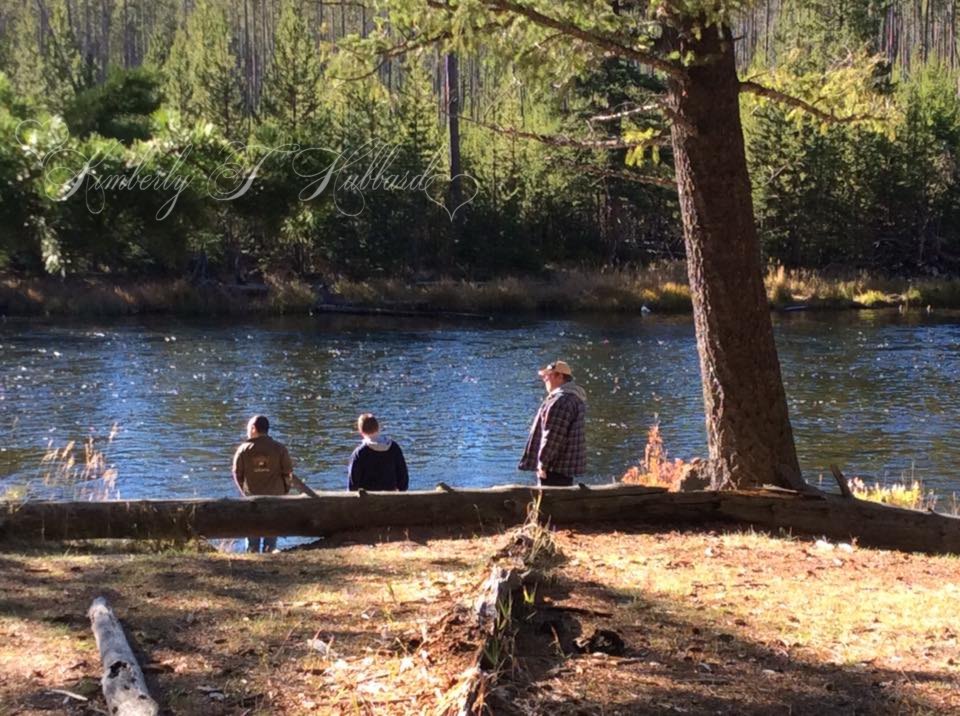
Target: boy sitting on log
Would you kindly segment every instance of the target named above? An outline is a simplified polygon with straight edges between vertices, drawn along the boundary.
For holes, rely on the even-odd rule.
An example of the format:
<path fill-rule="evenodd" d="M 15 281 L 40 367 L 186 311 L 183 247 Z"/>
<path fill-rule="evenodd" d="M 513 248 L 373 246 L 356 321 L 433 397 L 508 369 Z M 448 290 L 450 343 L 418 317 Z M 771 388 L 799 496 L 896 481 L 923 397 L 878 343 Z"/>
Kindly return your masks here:
<path fill-rule="evenodd" d="M 368 412 L 359 416 L 357 425 L 362 441 L 351 455 L 348 472 L 348 490 L 385 491 L 407 491 L 409 480 L 407 466 L 401 449 L 397 443 L 380 435 L 380 427 L 377 418 Z"/>

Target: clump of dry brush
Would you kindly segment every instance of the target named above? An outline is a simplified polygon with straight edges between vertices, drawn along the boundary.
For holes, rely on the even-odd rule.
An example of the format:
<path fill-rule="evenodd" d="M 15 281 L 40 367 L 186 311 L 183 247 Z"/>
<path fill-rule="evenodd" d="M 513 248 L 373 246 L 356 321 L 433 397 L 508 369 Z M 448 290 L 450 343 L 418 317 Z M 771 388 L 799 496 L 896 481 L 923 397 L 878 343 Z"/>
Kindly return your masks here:
<path fill-rule="evenodd" d="M 42 481 L 45 487 L 67 493 L 74 499 L 95 501 L 115 498 L 119 496 L 116 484 L 118 474 L 116 468 L 108 463 L 105 451 L 119 433 L 119 425 L 115 423 L 105 437 L 91 435 L 81 442 L 72 439 L 62 447 L 55 447 L 51 441 L 46 452 L 41 459 L 43 474 Z"/>

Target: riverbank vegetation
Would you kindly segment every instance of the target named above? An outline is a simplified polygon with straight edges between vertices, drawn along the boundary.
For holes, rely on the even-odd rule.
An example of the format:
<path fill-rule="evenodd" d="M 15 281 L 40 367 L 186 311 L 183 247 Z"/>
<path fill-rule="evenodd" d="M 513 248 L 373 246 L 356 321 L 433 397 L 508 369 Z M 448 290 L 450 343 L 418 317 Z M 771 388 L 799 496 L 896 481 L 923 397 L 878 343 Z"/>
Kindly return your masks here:
<path fill-rule="evenodd" d="M 632 270 L 556 270 L 536 277 L 509 276 L 482 281 L 457 279 L 417 282 L 401 279 L 353 279 L 342 277 L 329 283 L 291 276 L 266 275 L 262 283 L 233 284 L 208 281 L 193 283 L 185 279 L 155 279 L 142 281 L 104 276 L 85 278 L 20 277 L 0 279 L 0 315 L 91 316 L 119 316 L 162 313 L 184 315 L 306 314 L 324 306 L 391 309 L 436 312 L 463 312 L 489 315 L 532 312 L 568 313 L 587 312 L 637 313 L 646 310 L 657 313 L 689 313 L 693 308 L 682 262 L 673 262 Z M 960 308 L 960 281 L 949 277 L 929 278 L 883 277 L 860 272 L 831 275 L 824 272 L 778 267 L 768 270 L 765 282 L 770 307 L 774 310 L 814 310 L 896 308 L 906 312 Z"/>
<path fill-rule="evenodd" d="M 647 441 L 642 459 L 635 465 L 628 468 L 619 480 L 625 484 L 665 488 L 670 491 L 679 491 L 683 489 L 706 489 L 710 486 L 703 482 L 700 472 L 702 460 L 695 457 L 686 459 L 670 455 L 663 441 L 659 422 L 648 428 Z M 902 475 L 898 480 L 870 481 L 857 476 L 850 477 L 848 483 L 852 496 L 858 499 L 904 508 L 928 512 L 936 511 L 960 517 L 960 504 L 956 493 L 948 495 L 940 494 L 928 487 L 915 475 Z M 821 474 L 817 484 L 819 489 L 834 490 L 832 476 L 828 476 L 829 487 Z"/>
<path fill-rule="evenodd" d="M 553 534 L 557 557 L 514 607 L 517 616 L 507 630 L 500 670 L 486 697 L 500 713 L 529 712 L 574 713 L 624 712 L 767 713 L 788 704 L 797 715 L 847 710 L 862 713 L 945 713 L 959 708 L 960 650 L 954 620 L 960 601 L 955 559 L 864 549 L 857 546 L 708 528 L 704 531 L 666 533 L 562 531 Z M 424 530 L 405 534 L 354 533 L 313 548 L 266 556 L 188 549 L 144 553 L 84 544 L 23 547 L 7 544 L 0 558 L 0 630 L 6 635 L 0 654 L 0 702 L 19 713 L 91 713 L 99 706 L 99 662 L 85 612 L 92 598 L 106 591 L 139 652 L 155 698 L 172 711 L 214 713 L 442 713 L 479 644 L 466 616 L 505 536 Z"/>
<path fill-rule="evenodd" d="M 131 276 L 131 287 L 90 300 L 149 310 L 158 305 L 217 311 L 238 298 L 194 288 L 208 279 L 231 284 L 276 275 L 342 280 L 345 292 L 367 294 L 415 285 L 402 300 L 430 304 L 464 295 L 459 307 L 486 310 L 577 303 L 559 290 L 536 287 L 546 265 L 597 273 L 683 258 L 678 202 L 671 184 L 672 150 L 660 140 L 664 128 L 643 103 L 664 93 L 663 82 L 624 60 L 581 69 L 560 89 L 551 73 L 491 41 L 487 51 L 440 56 L 429 38 L 385 50 L 377 8 L 360 3 L 302 4 L 297 0 L 277 0 L 256 4 L 201 0 L 194 4 L 49 0 L 0 8 L 0 271 L 19 276 L 108 274 L 110 284 Z M 956 94 L 955 14 L 940 5 L 920 15 L 912 3 L 851 0 L 838 11 L 832 3 L 769 0 L 740 15 L 740 75 L 821 104 L 826 112 L 863 114 L 870 121 L 833 123 L 747 93 L 741 106 L 762 248 L 767 260 L 807 279 L 777 288 L 777 304 L 802 294 L 821 302 L 955 304 L 958 291 L 949 281 L 916 296 L 907 277 L 955 276 L 960 270 L 960 101 Z M 388 189 L 374 183 L 357 192 L 337 173 L 332 187 L 306 202 L 301 193 L 335 157 L 358 157 L 360 169 L 434 178 L 422 186 Z M 665 285 L 649 288 L 607 278 L 583 307 L 671 307 L 684 301 Z M 855 274 L 900 276 L 886 288 L 823 285 L 809 276 Z M 466 178 L 458 188 L 464 207 L 448 207 L 453 154 Z M 450 126 L 446 76 L 455 68 L 459 124 Z M 281 311 L 300 306 L 301 291 L 279 300 Z M 293 145 L 323 150 L 293 159 Z M 370 148 L 390 146 L 389 161 Z M 422 280 L 441 281 L 433 290 L 418 286 Z M 257 179 L 239 193 L 255 166 Z"/>

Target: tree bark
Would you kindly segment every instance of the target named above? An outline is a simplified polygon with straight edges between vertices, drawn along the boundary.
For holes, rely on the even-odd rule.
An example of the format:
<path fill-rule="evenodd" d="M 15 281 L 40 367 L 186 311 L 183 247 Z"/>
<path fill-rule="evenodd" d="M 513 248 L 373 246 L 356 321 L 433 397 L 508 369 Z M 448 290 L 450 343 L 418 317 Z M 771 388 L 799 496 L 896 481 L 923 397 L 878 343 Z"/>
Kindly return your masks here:
<path fill-rule="evenodd" d="M 960 518 L 904 509 L 832 495 L 801 495 L 787 491 L 726 491 L 667 493 L 661 488 L 619 485 L 585 488 L 536 488 L 516 486 L 487 489 L 365 494 L 340 492 L 320 493 L 319 498 L 263 497 L 249 499 L 79 502 L 30 502 L 0 507 L 0 538 L 52 539 L 131 538 L 137 539 L 234 538 L 249 536 L 318 536 L 359 529 L 446 526 L 480 529 L 522 523 L 526 518 L 528 505 L 541 494 L 540 515 L 554 525 L 625 523 L 675 526 L 725 522 L 858 541 L 861 545 L 933 553 L 960 553 Z"/>
<path fill-rule="evenodd" d="M 448 124 L 450 181 L 447 200 L 449 205 L 447 210 L 451 213 L 451 242 L 446 242 L 443 247 L 444 256 L 441 258 L 447 270 L 453 265 L 454 245 L 459 239 L 461 231 L 462 213 L 458 211 L 463 200 L 459 117 L 460 111 L 459 65 L 457 53 L 451 52 L 445 55 L 444 75 L 445 79 L 444 90 Z"/>
<path fill-rule="evenodd" d="M 102 687 L 109 714 L 116 716 L 157 716 L 159 708 L 148 692 L 143 674 L 124 635 L 122 627 L 104 597 L 97 597 L 93 602 L 88 613 L 103 665 Z"/>
<path fill-rule="evenodd" d="M 769 484 L 804 489 L 796 454 L 763 279 L 759 242 L 755 224 L 739 109 L 739 83 L 735 63 L 734 42 L 729 28 L 701 24 L 698 39 L 690 23 L 683 23 L 672 41 L 683 57 L 690 53 L 694 60 L 681 77 L 668 80 L 668 105 L 672 119 L 672 137 L 703 386 L 708 444 L 715 487 L 745 488 Z"/>

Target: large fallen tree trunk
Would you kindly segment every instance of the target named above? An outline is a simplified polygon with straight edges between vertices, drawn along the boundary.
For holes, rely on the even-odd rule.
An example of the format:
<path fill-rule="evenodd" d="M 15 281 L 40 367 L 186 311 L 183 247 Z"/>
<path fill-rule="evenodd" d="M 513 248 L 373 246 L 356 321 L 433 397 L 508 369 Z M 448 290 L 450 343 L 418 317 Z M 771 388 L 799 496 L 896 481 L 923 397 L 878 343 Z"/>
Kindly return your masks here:
<path fill-rule="evenodd" d="M 0 515 L 0 536 L 19 538 L 74 539 L 97 538 L 183 539 L 192 537 L 231 538 L 250 536 L 321 536 L 354 529 L 448 525 L 476 528 L 516 524 L 525 518 L 528 504 L 542 494 L 540 512 L 555 525 L 617 523 L 685 525 L 706 522 L 732 522 L 847 540 L 854 539 L 863 545 L 936 553 L 960 553 L 960 519 L 830 495 L 799 495 L 786 491 L 736 491 L 668 493 L 661 489 L 632 486 L 539 489 L 515 486 L 486 489 L 396 493 L 320 493 L 320 498 L 264 497 L 250 499 L 76 502 L 27 502 L 7 505 Z"/>
<path fill-rule="evenodd" d="M 143 674 L 124 634 L 122 627 L 104 597 L 98 597 L 93 601 L 88 613 L 104 667 L 101 683 L 109 714 L 116 716 L 157 716 L 159 708 L 148 692 Z"/>

